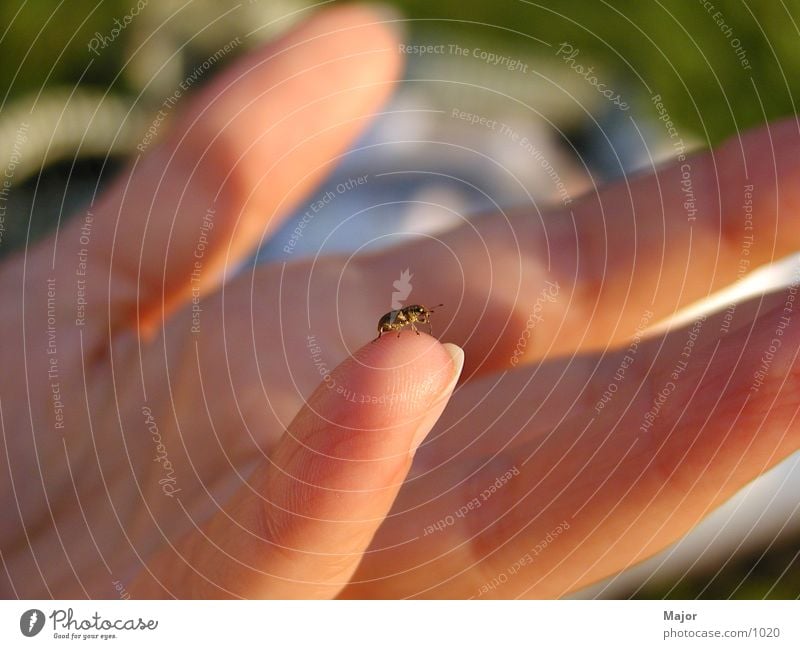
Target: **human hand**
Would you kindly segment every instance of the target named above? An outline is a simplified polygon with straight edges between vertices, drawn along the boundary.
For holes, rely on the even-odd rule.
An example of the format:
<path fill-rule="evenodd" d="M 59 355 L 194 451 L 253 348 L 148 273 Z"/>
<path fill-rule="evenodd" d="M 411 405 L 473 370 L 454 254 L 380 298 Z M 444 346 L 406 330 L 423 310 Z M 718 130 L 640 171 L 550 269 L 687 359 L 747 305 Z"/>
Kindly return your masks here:
<path fill-rule="evenodd" d="M 738 307 L 730 331 L 716 348 L 717 323 L 707 319 L 680 381 L 646 437 L 637 430 L 687 339 L 687 330 L 641 342 L 619 390 L 599 415 L 593 409 L 623 360 L 629 340 L 646 310 L 659 318 L 736 277 L 735 227 L 714 230 L 716 187 L 733 197 L 741 177 L 736 148 L 692 159 L 702 216 L 690 229 L 680 210 L 679 168 L 670 168 L 585 198 L 574 210 L 487 216 L 428 242 L 410 244 L 376 255 L 261 266 L 228 281 L 227 274 L 278 221 L 274 213 L 299 200 L 388 94 L 397 63 L 394 38 L 361 8 L 323 13 L 269 51 L 283 55 L 255 54 L 226 72 L 184 112 L 168 141 L 134 166 L 95 208 L 87 280 L 89 310 L 84 328 L 63 325 L 76 317 L 73 284 L 82 217 L 58 235 L 5 266 L 0 282 L 27 310 L 2 322 L 13 368 L 47 366 L 47 278 L 57 276 L 56 341 L 65 428 L 55 430 L 51 379 L 3 372 L 2 411 L 15 490 L 4 484 L 5 511 L 20 509 L 26 527 L 7 523 L 2 531 L 3 556 L 18 596 L 104 596 L 120 581 L 133 596 L 219 597 L 558 596 L 626 566 L 671 543 L 712 507 L 797 446 L 788 430 L 791 408 L 758 409 L 777 393 L 790 368 L 776 363 L 735 436 L 727 432 L 746 394 L 756 356 L 776 319 L 766 308 L 776 297 Z M 387 288 L 409 261 L 436 271 L 417 283 L 420 303 L 448 303 L 451 322 L 437 318 L 437 332 L 467 349 L 466 376 L 438 428 L 417 454 L 411 475 L 394 500 L 410 464 L 409 449 L 445 405 L 457 369 L 443 347 L 427 336 L 387 337 L 356 352 L 373 334 L 377 308 L 386 303 Z M 784 124 L 772 167 L 763 164 L 769 131 L 748 136 L 747 161 L 763 210 L 753 265 L 793 249 L 792 232 L 776 216 L 797 201 L 784 189 L 770 211 L 766 194 L 794 179 L 797 136 Z M 355 353 L 332 377 L 352 393 L 394 397 L 377 404 L 354 404 L 320 383 L 318 354 L 331 369 Z M 203 301 L 192 305 L 192 270 L 204 216 L 212 206 L 214 227 L 200 273 Z M 513 354 L 538 298 L 543 308 L 521 357 Z M 483 501 L 480 495 L 509 471 L 511 475 Z M 722 407 L 712 426 L 695 418 Z M 717 258 L 697 249 L 698 240 L 713 243 Z M 727 171 L 724 184 L 712 173 L 721 158 Z M 452 515 L 477 498 L 480 504 L 461 517 Z M 755 358 L 737 358 L 746 339 Z M 508 574 L 536 546 L 539 553 Z M 791 357 L 788 332 L 781 353 Z"/>
<path fill-rule="evenodd" d="M 699 153 L 608 186 L 569 205 L 540 213 L 528 208 L 488 215 L 441 236 L 357 261 L 379 287 L 408 259 L 437 271 L 426 278 L 420 300 L 441 299 L 456 312 L 442 336 L 462 346 L 467 357 L 462 382 L 444 415 L 417 454 L 413 471 L 343 597 L 559 597 L 620 571 L 668 547 L 734 493 L 798 449 L 796 361 L 798 345 L 797 283 L 681 325 L 642 331 L 747 274 L 751 269 L 792 253 L 800 243 L 794 217 L 800 205 L 800 136 L 795 118 L 736 136 L 715 151 Z M 686 174 L 695 204 L 687 207 Z"/>
<path fill-rule="evenodd" d="M 284 347 L 280 328 L 303 329 L 302 313 L 280 314 L 276 289 L 303 291 L 298 271 L 288 270 L 289 281 L 253 294 L 245 275 L 225 286 L 228 270 L 246 259 L 262 235 L 275 230 L 282 214 L 315 184 L 378 109 L 389 92 L 399 63 L 395 38 L 373 12 L 353 6 L 320 13 L 265 51 L 255 52 L 229 69 L 192 101 L 173 126 L 168 139 L 141 158 L 94 205 L 53 236 L 6 262 L 0 272 L 6 302 L 22 308 L 3 310 L 4 367 L 0 395 L 4 439 L 3 518 L 0 534 L 7 596 L 38 597 L 178 596 L 321 597 L 335 595 L 351 574 L 401 486 L 416 447 L 446 403 L 461 366 L 463 353 L 428 337 L 370 343 L 333 371 L 315 392 L 322 376 L 309 361 L 304 372 L 289 374 L 280 359 L 309 360 L 307 342 L 295 350 Z M 339 395 L 341 389 L 377 402 L 359 406 Z M 281 267 L 263 276 L 279 281 Z"/>

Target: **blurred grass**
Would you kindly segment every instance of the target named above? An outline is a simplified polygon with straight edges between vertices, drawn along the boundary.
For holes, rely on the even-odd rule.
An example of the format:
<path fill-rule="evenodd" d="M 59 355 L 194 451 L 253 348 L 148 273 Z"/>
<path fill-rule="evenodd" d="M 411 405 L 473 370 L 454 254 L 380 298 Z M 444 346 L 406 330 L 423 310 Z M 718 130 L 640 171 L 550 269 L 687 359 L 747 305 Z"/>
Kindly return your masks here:
<path fill-rule="evenodd" d="M 785 536 L 771 545 L 766 551 L 762 548 L 737 555 L 720 567 L 716 566 L 712 569 L 694 571 L 674 583 L 652 583 L 630 596 L 636 599 L 789 599 L 800 598 L 800 536 L 796 533 Z"/>
<path fill-rule="evenodd" d="M 3 64 L 0 68 L 0 87 L 3 97 L 14 98 L 33 92 L 38 93 L 41 88 L 56 85 L 73 85 L 79 82 L 107 89 L 118 74 L 123 62 L 123 46 L 126 30 L 96 58 L 88 49 L 88 43 L 96 31 L 107 36 L 115 26 L 114 19 L 122 19 L 132 6 L 130 1 L 72 0 L 57 3 L 52 0 L 3 0 L 0 4 L 0 48 Z"/>
<path fill-rule="evenodd" d="M 800 89 L 800 0 L 761 2 L 734 0 L 714 0 L 713 5 L 746 51 L 752 70 L 743 69 L 728 39 L 700 1 L 663 2 L 652 0 L 583 1 L 555 0 L 539 3 L 517 0 L 490 3 L 483 0 L 389 0 L 409 18 L 410 38 L 425 38 L 436 32 L 438 40 L 481 43 L 498 51 L 510 50 L 529 57 L 534 66 L 538 57 L 554 60 L 556 49 L 535 43 L 526 34 L 556 45 L 566 40 L 580 49 L 580 63 L 597 65 L 598 76 L 625 83 L 641 110 L 650 110 L 649 94 L 661 93 L 671 114 L 682 127 L 713 143 L 740 129 L 795 112 L 794 96 Z M 56 3 L 52 0 L 4 0 L 0 5 L 0 24 L 7 26 L 1 44 L 4 64 L 0 69 L 0 87 L 11 97 L 38 90 L 44 85 L 84 83 L 107 88 L 122 67 L 125 39 L 131 35 L 126 30 L 98 56 L 92 56 L 86 47 L 95 32 L 109 36 L 116 18 L 121 20 L 135 4 L 134 0 L 72 0 Z M 124 79 L 116 84 L 124 89 Z"/>
<path fill-rule="evenodd" d="M 713 144 L 740 129 L 797 112 L 794 98 L 800 90 L 800 0 L 748 3 L 741 0 L 713 0 L 711 13 L 697 0 L 661 3 L 656 0 L 575 1 L 569 0 L 487 2 L 472 0 L 395 0 L 394 4 L 410 18 L 422 19 L 458 43 L 468 36 L 498 49 L 526 49 L 532 57 L 555 58 L 555 49 L 537 44 L 514 30 L 556 44 L 567 41 L 580 49 L 580 62 L 586 65 L 596 64 L 599 78 L 627 81 L 637 100 L 633 107 L 650 111 L 650 95 L 661 94 L 669 111 L 679 125 Z M 746 52 L 752 70 L 744 70 L 730 42 L 711 15 L 719 11 Z M 412 30 L 419 31 L 423 25 L 412 23 Z"/>

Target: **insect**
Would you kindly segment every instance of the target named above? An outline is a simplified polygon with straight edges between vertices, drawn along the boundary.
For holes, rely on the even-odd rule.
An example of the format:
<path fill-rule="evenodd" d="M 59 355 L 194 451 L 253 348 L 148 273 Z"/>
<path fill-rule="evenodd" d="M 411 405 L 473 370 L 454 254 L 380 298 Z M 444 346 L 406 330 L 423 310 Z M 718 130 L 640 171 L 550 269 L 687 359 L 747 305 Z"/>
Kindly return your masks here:
<path fill-rule="evenodd" d="M 432 328 L 429 317 L 431 313 L 435 313 L 433 309 L 444 306 L 442 303 L 430 309 L 422 305 L 411 305 L 390 312 L 381 317 L 378 324 L 378 335 L 375 340 L 379 339 L 383 333 L 396 330 L 399 338 L 402 329 L 409 325 L 413 331 L 419 335 L 416 324 L 427 324 L 429 327 L 429 332 L 432 333 Z"/>

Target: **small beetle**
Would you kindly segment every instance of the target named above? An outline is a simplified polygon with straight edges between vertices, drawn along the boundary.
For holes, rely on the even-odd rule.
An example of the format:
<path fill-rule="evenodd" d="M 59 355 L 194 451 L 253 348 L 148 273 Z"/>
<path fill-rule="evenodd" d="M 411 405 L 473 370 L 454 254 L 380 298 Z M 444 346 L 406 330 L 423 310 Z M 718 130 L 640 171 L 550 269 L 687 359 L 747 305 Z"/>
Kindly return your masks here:
<path fill-rule="evenodd" d="M 378 324 L 378 336 L 373 340 L 378 340 L 384 332 L 397 331 L 399 337 L 402 329 L 408 325 L 418 335 L 420 334 L 415 324 L 428 324 L 431 334 L 432 328 L 429 318 L 430 314 L 434 312 L 433 308 L 430 309 L 422 305 L 411 305 L 390 312 L 381 317 Z M 434 308 L 442 307 L 443 304 L 438 304 Z"/>

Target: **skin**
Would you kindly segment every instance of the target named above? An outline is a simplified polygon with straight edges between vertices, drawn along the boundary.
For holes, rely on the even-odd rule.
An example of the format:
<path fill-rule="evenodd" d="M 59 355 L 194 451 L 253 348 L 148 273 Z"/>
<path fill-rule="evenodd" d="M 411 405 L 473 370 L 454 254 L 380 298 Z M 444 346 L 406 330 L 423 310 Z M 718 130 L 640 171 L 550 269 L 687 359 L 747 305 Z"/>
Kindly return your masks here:
<path fill-rule="evenodd" d="M 800 137 L 795 119 L 748 132 L 689 160 L 699 215 L 687 221 L 679 163 L 649 170 L 561 207 L 540 212 L 530 207 L 483 216 L 448 232 L 378 253 L 258 266 L 231 278 L 233 270 L 325 174 L 390 94 L 401 64 L 394 32 L 368 9 L 350 6 L 320 12 L 274 45 L 236 62 L 184 107 L 165 139 L 133 164 L 93 206 L 91 243 L 80 243 L 81 213 L 54 236 L 6 260 L 0 271 L 0 286 L 10 308 L 0 313 L 4 365 L 0 380 L 3 443 L 0 447 L 2 586 L 5 597 L 483 597 L 560 597 L 651 556 L 690 530 L 712 509 L 798 448 L 798 321 L 788 289 L 759 297 L 702 321 L 641 336 L 636 332 L 738 278 L 743 250 L 743 185 L 754 185 L 754 244 L 748 249 L 749 269 L 788 254 L 800 243 L 794 218 L 800 207 Z M 434 322 L 447 346 L 424 334 L 370 340 L 393 281 L 410 264 L 437 272 L 416 279 L 414 301 L 444 304 Z M 76 255 L 88 247 L 85 325 L 74 327 Z M 202 219 L 211 206 L 216 212 L 198 286 L 190 281 Z M 56 356 L 64 428 L 56 428 L 49 363 Z M 781 341 L 759 386 L 753 377 L 777 337 Z M 48 355 L 47 316 L 55 316 L 57 353 Z M 200 286 L 199 333 L 193 333 L 192 289 Z M 626 373 L 612 398 L 596 408 L 623 365 Z M 660 392 L 672 387 L 649 427 L 642 428 Z M 331 373 L 323 384 L 317 358 Z M 48 306 L 48 278 L 57 279 Z"/>

